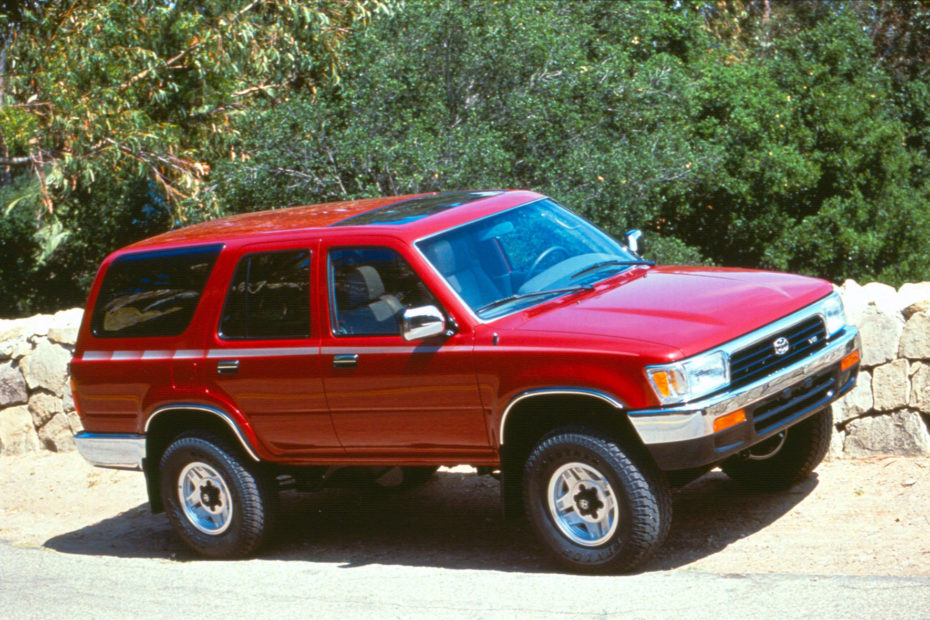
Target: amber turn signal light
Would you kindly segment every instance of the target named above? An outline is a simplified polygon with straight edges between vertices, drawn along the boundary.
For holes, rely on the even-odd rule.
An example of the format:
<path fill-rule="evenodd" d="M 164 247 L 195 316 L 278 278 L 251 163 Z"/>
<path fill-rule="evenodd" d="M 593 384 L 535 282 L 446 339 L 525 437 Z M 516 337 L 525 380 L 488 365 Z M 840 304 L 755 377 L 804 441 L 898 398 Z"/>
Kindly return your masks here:
<path fill-rule="evenodd" d="M 858 349 L 845 356 L 841 361 L 841 371 L 845 371 L 860 361 L 860 353 Z"/>
<path fill-rule="evenodd" d="M 719 432 L 742 422 L 746 421 L 746 417 L 745 410 L 741 409 L 737 410 L 716 418 L 713 423 L 713 432 Z"/>

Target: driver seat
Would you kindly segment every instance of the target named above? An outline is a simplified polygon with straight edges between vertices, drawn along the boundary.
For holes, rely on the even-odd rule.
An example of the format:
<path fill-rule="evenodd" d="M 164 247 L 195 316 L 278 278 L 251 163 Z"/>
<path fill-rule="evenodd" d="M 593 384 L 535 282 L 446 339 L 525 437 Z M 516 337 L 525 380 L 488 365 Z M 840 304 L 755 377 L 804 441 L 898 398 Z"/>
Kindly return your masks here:
<path fill-rule="evenodd" d="M 468 252 L 455 250 L 449 241 L 442 240 L 435 243 L 426 250 L 428 258 L 459 295 L 471 308 L 476 309 L 502 297 L 501 291 L 482 268 L 480 262 L 473 257 Z"/>

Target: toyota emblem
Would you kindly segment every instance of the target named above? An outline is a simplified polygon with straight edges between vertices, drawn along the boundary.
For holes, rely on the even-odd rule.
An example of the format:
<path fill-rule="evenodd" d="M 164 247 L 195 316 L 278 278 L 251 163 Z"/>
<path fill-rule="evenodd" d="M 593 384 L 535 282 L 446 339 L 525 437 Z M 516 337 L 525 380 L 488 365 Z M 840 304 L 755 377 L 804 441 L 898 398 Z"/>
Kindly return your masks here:
<path fill-rule="evenodd" d="M 775 354 L 779 356 L 785 355 L 790 349 L 790 343 L 788 339 L 784 337 L 780 337 L 773 342 L 773 346 Z"/>

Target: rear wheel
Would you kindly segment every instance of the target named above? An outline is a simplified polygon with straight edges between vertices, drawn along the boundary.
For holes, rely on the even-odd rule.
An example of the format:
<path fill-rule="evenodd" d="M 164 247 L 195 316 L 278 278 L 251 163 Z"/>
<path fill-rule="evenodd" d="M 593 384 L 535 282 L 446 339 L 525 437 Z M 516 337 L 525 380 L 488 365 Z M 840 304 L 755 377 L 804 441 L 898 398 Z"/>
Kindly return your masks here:
<path fill-rule="evenodd" d="M 223 440 L 213 435 L 204 433 L 189 433 L 179 437 L 168 446 L 160 462 L 161 491 L 168 518 L 178 535 L 194 550 L 206 556 L 225 558 L 245 556 L 256 550 L 264 541 L 268 531 L 277 492 L 269 482 Z"/>
<path fill-rule="evenodd" d="M 624 571 L 632 569 L 649 558 L 665 539 L 671 520 L 671 499 L 664 476 L 655 467 L 632 460 L 617 443 L 599 433 L 585 429 L 567 429 L 550 434 L 533 449 L 525 464 L 523 481 L 524 503 L 533 529 L 552 556 L 568 567 L 582 571 Z"/>
<path fill-rule="evenodd" d="M 808 476 L 824 458 L 829 448 L 833 424 L 831 408 L 825 408 L 818 413 L 745 451 L 728 459 L 721 464 L 721 469 L 731 478 L 743 485 L 763 490 L 777 490 L 787 488 Z"/>

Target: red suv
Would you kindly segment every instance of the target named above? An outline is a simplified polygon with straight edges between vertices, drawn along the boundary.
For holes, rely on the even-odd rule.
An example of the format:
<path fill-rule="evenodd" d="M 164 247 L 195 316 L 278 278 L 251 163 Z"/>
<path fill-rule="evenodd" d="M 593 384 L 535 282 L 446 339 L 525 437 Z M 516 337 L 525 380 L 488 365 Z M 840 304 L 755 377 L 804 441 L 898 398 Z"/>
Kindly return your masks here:
<path fill-rule="evenodd" d="M 424 481 L 441 465 L 467 464 L 500 478 L 505 513 L 526 515 L 547 550 L 569 567 L 582 570 L 627 570 L 647 559 L 667 534 L 671 517 L 670 485 L 683 484 L 715 466 L 749 486 L 784 487 L 805 476 L 824 458 L 833 425 L 828 404 L 855 385 L 859 364 L 859 339 L 830 283 L 801 276 L 745 270 L 656 266 L 638 256 L 635 230 L 622 244 L 545 196 L 525 191 L 447 193 L 352 201 L 240 215 L 170 232 L 117 251 L 105 260 L 93 284 L 71 367 L 75 402 L 86 430 L 75 438 L 82 454 L 94 465 L 143 469 L 153 511 L 165 510 L 178 534 L 201 554 L 223 557 L 248 555 L 266 539 L 282 486 L 311 490 L 347 484 L 409 485 Z"/>

